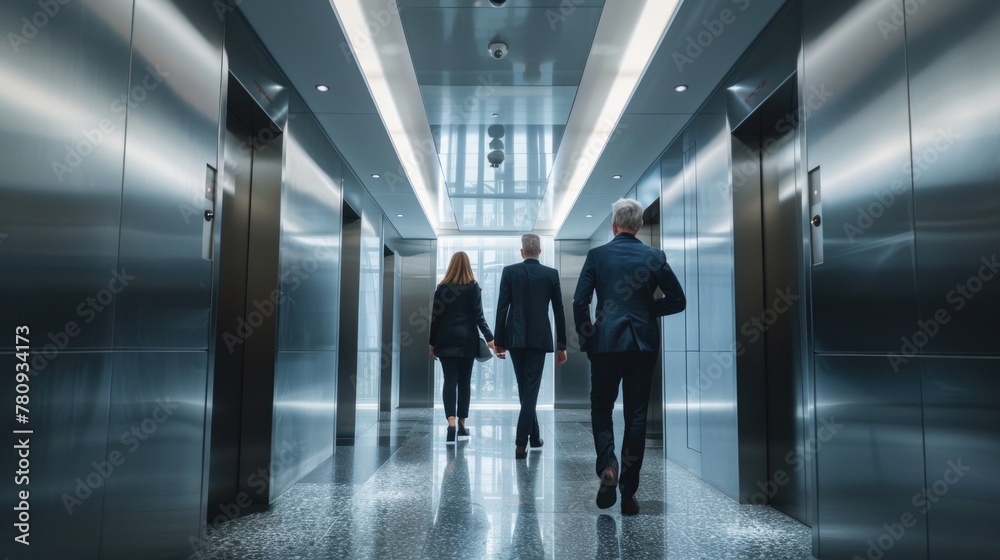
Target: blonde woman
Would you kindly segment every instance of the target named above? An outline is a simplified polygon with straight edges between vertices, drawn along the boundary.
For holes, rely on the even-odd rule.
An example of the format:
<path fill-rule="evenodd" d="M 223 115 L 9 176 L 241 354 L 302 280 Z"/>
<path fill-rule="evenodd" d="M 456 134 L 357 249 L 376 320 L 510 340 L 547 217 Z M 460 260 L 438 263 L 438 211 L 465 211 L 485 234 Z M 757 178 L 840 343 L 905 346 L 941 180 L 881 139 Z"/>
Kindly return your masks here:
<path fill-rule="evenodd" d="M 457 436 L 469 436 L 465 423 L 469 413 L 472 369 L 479 346 L 479 332 L 482 333 L 490 348 L 494 349 L 493 336 L 484 318 L 481 294 L 482 290 L 475 280 L 468 255 L 464 252 L 457 252 L 452 258 L 444 278 L 439 284 L 434 295 L 430 336 L 430 357 L 440 359 L 444 375 L 443 399 L 448 425 L 446 443 L 454 444 Z"/>

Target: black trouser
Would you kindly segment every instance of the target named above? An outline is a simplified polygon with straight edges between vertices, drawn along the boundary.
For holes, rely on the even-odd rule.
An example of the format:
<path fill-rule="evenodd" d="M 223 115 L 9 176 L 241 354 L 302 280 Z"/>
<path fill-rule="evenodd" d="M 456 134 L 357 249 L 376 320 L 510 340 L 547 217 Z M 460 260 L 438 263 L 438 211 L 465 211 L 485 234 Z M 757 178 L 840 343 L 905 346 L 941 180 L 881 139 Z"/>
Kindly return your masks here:
<path fill-rule="evenodd" d="M 521 406 L 516 430 L 515 443 L 517 447 L 527 447 L 528 441 L 537 442 L 540 436 L 536 413 L 536 407 L 543 369 L 545 364 L 546 351 L 538 349 L 525 349 L 508 349 L 518 385 L 519 400 Z"/>
<path fill-rule="evenodd" d="M 460 418 L 467 418 L 469 414 L 471 391 L 471 379 L 474 357 L 440 357 L 444 378 L 442 396 L 446 417 L 458 416 Z M 457 415 L 456 412 L 456 392 L 457 394 Z"/>
<path fill-rule="evenodd" d="M 637 351 L 588 355 L 591 362 L 591 383 L 592 425 L 597 456 L 596 469 L 599 478 L 606 467 L 614 467 L 619 473 L 619 486 L 622 497 L 633 497 L 638 487 L 640 472 L 644 455 L 647 411 L 653 369 L 656 358 L 656 352 L 641 352 Z M 620 468 L 614 452 L 615 447 L 612 414 L 620 383 L 622 387 L 625 425 L 622 446 L 622 463 Z"/>

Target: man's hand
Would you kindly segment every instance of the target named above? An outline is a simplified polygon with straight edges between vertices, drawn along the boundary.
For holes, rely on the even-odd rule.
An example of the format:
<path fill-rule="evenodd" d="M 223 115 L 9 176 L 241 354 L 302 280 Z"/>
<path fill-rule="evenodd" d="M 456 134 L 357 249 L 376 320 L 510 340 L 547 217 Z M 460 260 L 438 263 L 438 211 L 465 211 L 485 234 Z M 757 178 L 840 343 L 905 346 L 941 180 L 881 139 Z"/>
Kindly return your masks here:
<path fill-rule="evenodd" d="M 429 348 L 429 354 L 432 359 L 436 359 L 436 357 L 434 351 L 434 347 L 432 344 Z"/>
<path fill-rule="evenodd" d="M 494 351 L 498 359 L 505 359 L 506 349 L 506 348 L 499 346 L 494 346 Z"/>
<path fill-rule="evenodd" d="M 568 358 L 567 351 L 565 350 L 558 350 L 556 356 L 556 365 L 561 366 L 567 362 Z"/>

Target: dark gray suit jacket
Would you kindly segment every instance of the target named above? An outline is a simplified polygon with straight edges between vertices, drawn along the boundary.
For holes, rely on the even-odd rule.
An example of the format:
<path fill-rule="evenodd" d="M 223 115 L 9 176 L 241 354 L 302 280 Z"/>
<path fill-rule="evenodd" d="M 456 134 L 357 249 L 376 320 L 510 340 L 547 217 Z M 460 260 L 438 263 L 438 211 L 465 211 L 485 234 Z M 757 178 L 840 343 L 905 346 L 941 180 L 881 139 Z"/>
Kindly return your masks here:
<path fill-rule="evenodd" d="M 592 353 L 607 353 L 633 351 L 656 352 L 660 345 L 658 317 L 680 312 L 685 309 L 686 301 L 682 288 L 667 262 L 663 251 L 646 245 L 629 233 L 619 233 L 612 241 L 589 251 L 573 299 L 574 319 L 582 350 Z M 595 291 L 597 295 L 596 319 L 591 318 L 590 304 Z M 662 298 L 654 298 L 657 287 L 664 293 Z"/>
<path fill-rule="evenodd" d="M 557 350 L 566 350 L 565 318 L 558 273 L 556 269 L 542 265 L 535 258 L 529 258 L 520 263 L 503 268 L 500 284 L 495 329 L 496 344 L 505 348 L 528 348 L 553 352 L 552 328 L 547 311 L 551 303 L 556 327 Z"/>

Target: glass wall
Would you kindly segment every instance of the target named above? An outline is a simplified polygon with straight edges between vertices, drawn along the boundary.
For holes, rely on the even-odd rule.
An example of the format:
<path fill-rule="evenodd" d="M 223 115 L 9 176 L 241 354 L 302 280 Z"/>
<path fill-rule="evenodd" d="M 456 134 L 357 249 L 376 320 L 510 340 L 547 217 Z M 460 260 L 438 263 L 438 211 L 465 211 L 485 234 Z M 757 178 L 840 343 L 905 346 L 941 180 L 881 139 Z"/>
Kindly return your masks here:
<path fill-rule="evenodd" d="M 358 352 L 356 389 L 357 409 L 356 425 L 358 435 L 378 420 L 378 402 L 379 398 L 382 319 L 382 265 L 383 251 L 381 217 L 365 211 L 362 216 L 359 300 Z"/>
<path fill-rule="evenodd" d="M 469 256 L 476 279 L 482 288 L 484 314 L 491 331 L 495 326 L 497 301 L 502 270 L 504 266 L 521 262 L 520 250 L 521 244 L 520 237 L 484 237 L 457 236 L 453 237 L 438 237 L 437 283 L 443 278 L 452 255 L 460 250 L 466 252 Z M 493 406 L 518 404 L 517 384 L 509 356 L 506 360 L 492 359 L 486 363 L 475 362 L 471 384 L 472 406 L 483 405 Z M 553 354 L 548 354 L 538 400 L 539 406 L 552 405 L 554 401 L 554 365 Z M 541 240 L 542 252 L 539 259 L 542 264 L 554 267 L 554 238 L 542 236 Z M 440 362 L 435 361 L 435 403 L 440 405 L 443 380 Z"/>

